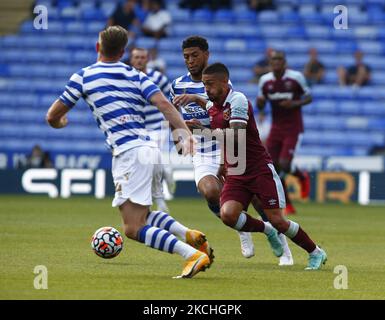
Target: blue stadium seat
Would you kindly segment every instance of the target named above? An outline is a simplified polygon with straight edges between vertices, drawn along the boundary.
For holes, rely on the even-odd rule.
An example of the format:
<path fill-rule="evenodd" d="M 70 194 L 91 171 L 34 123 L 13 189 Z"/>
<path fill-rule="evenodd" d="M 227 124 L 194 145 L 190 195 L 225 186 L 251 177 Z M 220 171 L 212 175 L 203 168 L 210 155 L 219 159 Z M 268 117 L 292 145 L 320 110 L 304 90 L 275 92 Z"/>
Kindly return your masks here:
<path fill-rule="evenodd" d="M 367 101 L 363 103 L 362 102 L 361 107 L 362 113 L 366 115 L 373 116 L 377 116 L 385 119 L 385 102 L 383 101 Z"/>
<path fill-rule="evenodd" d="M 323 22 L 323 18 L 321 14 L 319 12 L 315 11 L 316 12 L 300 12 L 302 22 L 309 25 L 313 24 L 317 25 L 321 25 Z"/>
<path fill-rule="evenodd" d="M 309 129 L 316 130 L 321 129 L 321 125 L 317 118 L 317 117 L 312 116 L 305 114 L 304 119 L 304 125 L 307 131 Z"/>
<path fill-rule="evenodd" d="M 235 21 L 236 20 L 236 16 L 232 10 L 226 9 L 219 9 L 214 13 L 214 17 L 213 15 L 214 22 L 220 22 L 231 23 Z"/>
<path fill-rule="evenodd" d="M 306 33 L 310 39 L 329 39 L 331 35 L 330 27 L 326 26 L 318 25 L 307 24 L 309 25 L 304 25 L 304 29 L 306 30 Z"/>
<path fill-rule="evenodd" d="M 383 47 L 381 43 L 376 41 L 359 41 L 357 44 L 359 49 L 369 55 L 370 54 L 374 54 L 379 55 L 382 53 L 383 49 Z"/>
<path fill-rule="evenodd" d="M 172 13 L 172 18 L 175 23 L 179 22 L 184 23 L 185 23 L 188 21 L 190 21 L 190 16 L 191 18 L 190 12 L 187 10 L 183 10 L 177 9 L 179 10 L 173 10 Z"/>
<path fill-rule="evenodd" d="M 284 23 L 293 23 L 297 24 L 301 20 L 301 16 L 295 11 L 284 11 L 286 12 L 281 12 L 279 15 L 279 20 L 283 22 Z"/>
<path fill-rule="evenodd" d="M 79 19 L 80 15 L 80 12 L 78 8 L 77 7 L 73 7 L 71 3 L 71 6 L 70 6 L 63 8 L 60 12 L 60 16 L 63 21 L 71 21 L 71 22 L 76 20 Z"/>
<path fill-rule="evenodd" d="M 247 51 L 247 41 L 243 39 L 230 39 L 225 41 L 224 48 L 227 51 L 235 52 L 240 51 L 238 52 L 243 52 Z"/>
<path fill-rule="evenodd" d="M 142 37 L 142 38 L 137 39 L 135 45 L 142 48 L 153 48 L 157 46 L 157 41 L 153 38 L 146 37 Z M 161 43 L 168 40 L 169 39 L 163 39 L 158 42 Z M 176 44 L 176 41 L 175 43 L 172 44 Z M 168 43 L 167 45 L 169 45 Z M 162 47 L 163 49 L 163 46 Z"/>
<path fill-rule="evenodd" d="M 211 10 L 207 9 L 198 9 L 194 11 L 193 11 L 190 19 L 195 22 L 201 22 L 210 23 L 213 19 L 213 13 Z"/>
<path fill-rule="evenodd" d="M 257 15 L 255 11 L 253 11 L 246 9 L 248 10 L 236 11 L 235 12 L 235 16 L 237 21 L 241 23 L 255 23 L 257 19 Z"/>
<path fill-rule="evenodd" d="M 98 21 L 106 23 L 106 22 L 109 17 L 105 15 L 104 11 L 98 8 L 95 8 L 91 9 L 91 8 L 86 10 L 81 13 L 81 18 L 85 20 L 86 21 L 94 21 L 94 22 Z"/>
<path fill-rule="evenodd" d="M 69 33 L 79 34 L 84 33 L 86 29 L 86 25 L 84 22 L 80 21 L 75 21 L 67 23 L 66 23 L 64 27 L 67 35 Z"/>
<path fill-rule="evenodd" d="M 261 25 L 265 23 L 271 23 L 278 22 L 279 20 L 279 15 L 276 11 L 270 10 L 264 10 L 266 11 L 262 11 L 257 14 L 257 19 L 258 21 Z"/>
<path fill-rule="evenodd" d="M 320 114 L 332 114 L 337 115 L 338 113 L 337 101 L 330 99 L 326 100 L 322 100 L 313 102 L 313 106 L 312 111 L 313 109 L 315 113 Z M 309 108 L 307 105 L 306 107 L 302 109 L 305 110 Z"/>
<path fill-rule="evenodd" d="M 375 85 L 385 85 L 385 71 L 375 71 L 371 73 L 371 83 Z"/>
<path fill-rule="evenodd" d="M 355 101 L 351 101 L 347 100 L 348 101 L 342 101 L 338 103 L 338 109 L 339 113 L 346 115 L 357 115 L 362 114 L 362 104 L 359 102 Z"/>

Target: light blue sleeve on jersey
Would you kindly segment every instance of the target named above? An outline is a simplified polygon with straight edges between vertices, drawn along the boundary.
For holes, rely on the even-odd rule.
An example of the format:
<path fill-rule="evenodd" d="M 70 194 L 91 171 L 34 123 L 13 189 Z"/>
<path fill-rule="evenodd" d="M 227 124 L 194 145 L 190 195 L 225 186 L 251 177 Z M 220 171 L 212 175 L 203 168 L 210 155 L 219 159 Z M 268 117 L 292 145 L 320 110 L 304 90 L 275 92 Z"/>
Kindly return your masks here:
<path fill-rule="evenodd" d="M 65 88 L 66 88 L 59 98 L 67 107 L 72 108 L 76 103 L 83 95 L 83 77 L 84 71 L 83 69 L 78 72 L 72 75 L 70 79 Z"/>
<path fill-rule="evenodd" d="M 233 122 L 240 122 L 247 123 L 248 119 L 249 119 L 248 112 L 248 101 L 246 97 L 241 93 L 237 92 L 239 93 L 234 93 L 230 100 L 231 108 L 231 112 L 230 123 Z"/>
<path fill-rule="evenodd" d="M 259 79 L 258 86 L 258 97 L 264 97 L 263 88 L 263 86 L 265 82 L 263 78 L 263 76 Z"/>
<path fill-rule="evenodd" d="M 151 103 L 150 99 L 155 93 L 160 92 L 160 91 L 159 87 L 152 82 L 143 72 L 140 72 L 139 75 L 140 83 L 139 88 L 144 99 L 149 103 Z"/>
<path fill-rule="evenodd" d="M 304 92 L 303 95 L 310 95 L 311 93 L 310 87 L 309 87 L 305 78 L 303 74 L 301 73 L 299 73 L 298 76 L 298 82 L 302 88 L 303 92 Z"/>

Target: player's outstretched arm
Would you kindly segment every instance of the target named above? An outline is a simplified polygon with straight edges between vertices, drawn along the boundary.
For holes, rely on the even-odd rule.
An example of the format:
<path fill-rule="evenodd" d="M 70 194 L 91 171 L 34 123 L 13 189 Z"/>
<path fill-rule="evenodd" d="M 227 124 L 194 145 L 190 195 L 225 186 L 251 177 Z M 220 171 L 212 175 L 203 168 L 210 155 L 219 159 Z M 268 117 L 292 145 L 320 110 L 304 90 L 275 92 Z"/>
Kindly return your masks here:
<path fill-rule="evenodd" d="M 173 104 L 178 108 L 182 106 L 184 106 L 190 103 L 195 103 L 199 105 L 201 107 L 205 109 L 206 109 L 207 100 L 204 98 L 196 94 L 183 94 L 176 97 L 172 100 Z"/>
<path fill-rule="evenodd" d="M 192 154 L 196 151 L 194 149 L 196 141 L 193 137 L 191 132 L 183 120 L 180 114 L 161 92 L 157 92 L 151 96 L 150 101 L 153 105 L 157 106 L 157 107 L 164 115 L 167 121 L 169 121 L 173 128 L 178 129 L 178 133 L 182 136 L 183 140 L 183 154 Z"/>
<path fill-rule="evenodd" d="M 46 116 L 46 120 L 50 126 L 57 129 L 62 128 L 66 126 L 68 122 L 66 115 L 70 108 L 65 105 L 61 100 L 57 99 L 51 106 L 48 111 Z"/>

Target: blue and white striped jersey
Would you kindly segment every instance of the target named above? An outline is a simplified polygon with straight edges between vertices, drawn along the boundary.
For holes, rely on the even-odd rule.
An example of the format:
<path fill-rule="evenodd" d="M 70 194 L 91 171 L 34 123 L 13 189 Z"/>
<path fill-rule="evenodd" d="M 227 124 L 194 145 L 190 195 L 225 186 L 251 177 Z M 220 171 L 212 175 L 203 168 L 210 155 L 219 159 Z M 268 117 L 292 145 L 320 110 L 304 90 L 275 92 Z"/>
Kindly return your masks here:
<path fill-rule="evenodd" d="M 204 85 L 202 81 L 193 81 L 189 73 L 176 79 L 172 82 L 170 94 L 170 99 L 171 101 L 176 97 L 183 94 L 196 94 L 200 95 L 204 99 L 208 100 L 208 97 L 205 91 Z M 198 119 L 201 123 L 203 125 L 208 128 L 210 127 L 209 115 L 208 115 L 207 111 L 197 104 L 195 103 L 191 103 L 181 108 L 181 112 L 183 116 L 184 120 Z"/>
<path fill-rule="evenodd" d="M 151 140 L 147 133 L 145 126 L 145 108 L 149 101 L 152 95 L 160 91 L 158 87 L 143 73 L 136 70 L 122 62 L 110 63 L 98 62 L 83 69 L 72 75 L 60 99 L 68 107 L 72 108 L 81 96 L 87 102 L 99 127 L 105 134 L 107 143 L 113 151 L 113 155 L 117 155 L 129 149 L 143 145 L 156 146 L 155 142 Z"/>
<path fill-rule="evenodd" d="M 146 105 L 145 114 L 145 126 L 147 130 L 161 130 L 161 122 L 165 119 L 163 115 L 156 106 L 150 105 Z M 152 69 L 147 69 L 147 75 L 150 80 L 159 87 L 165 96 L 169 98 L 171 84 L 166 76 L 160 72 Z"/>
<path fill-rule="evenodd" d="M 194 81 L 191 77 L 190 73 L 186 74 L 174 80 L 171 85 L 170 98 L 171 101 L 176 97 L 183 94 L 197 94 L 202 97 L 208 101 L 208 97 L 206 92 L 202 81 Z M 195 119 L 199 120 L 204 127 L 210 128 L 210 120 L 207 111 L 196 103 L 191 103 L 187 105 L 180 108 L 184 120 L 188 120 Z M 200 146 L 197 151 L 201 153 L 207 153 L 215 151 L 219 148 L 219 144 L 212 140 L 208 140 L 203 137 L 197 137 L 200 142 Z M 231 83 L 229 79 L 230 87 Z"/>

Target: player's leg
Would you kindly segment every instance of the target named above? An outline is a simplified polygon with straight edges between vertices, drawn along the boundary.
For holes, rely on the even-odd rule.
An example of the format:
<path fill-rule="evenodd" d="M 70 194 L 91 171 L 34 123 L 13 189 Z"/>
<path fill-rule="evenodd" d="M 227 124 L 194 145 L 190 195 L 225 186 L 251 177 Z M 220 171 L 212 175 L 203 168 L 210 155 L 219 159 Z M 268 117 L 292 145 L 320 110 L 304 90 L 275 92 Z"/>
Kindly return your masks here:
<path fill-rule="evenodd" d="M 272 129 L 270 133 L 266 142 L 266 147 L 271 157 L 274 164 L 276 170 L 281 178 L 281 182 L 283 187 L 286 201 L 286 207 L 285 212 L 290 214 L 295 213 L 295 209 L 290 200 L 285 181 L 285 177 L 286 173 L 282 169 L 280 166 L 280 161 L 283 157 L 282 154 L 282 150 L 284 146 L 283 143 L 285 140 L 285 135 L 282 134 L 282 132 Z"/>
<path fill-rule="evenodd" d="M 299 169 L 298 167 L 293 165 L 293 159 L 297 150 L 299 149 L 302 139 L 302 134 L 293 134 L 293 135 L 285 137 L 280 155 L 279 162 L 279 167 L 283 172 L 285 174 L 291 174 L 299 180 L 301 188 L 301 197 L 304 199 L 308 198 L 310 194 L 310 177 L 308 173 L 304 170 Z"/>
<path fill-rule="evenodd" d="M 163 165 L 161 164 L 157 164 L 154 166 L 154 170 L 152 184 L 152 197 L 157 206 L 157 210 L 167 212 L 169 212 L 169 210 L 165 200 L 163 189 Z"/>
<path fill-rule="evenodd" d="M 186 265 L 182 272 L 182 277 L 191 277 L 200 271 L 202 271 L 210 265 L 210 260 L 208 256 L 189 245 L 179 240 L 172 234 L 166 230 L 153 226 L 147 224 L 147 216 L 149 211 L 149 207 L 152 203 L 151 194 L 151 189 L 153 170 L 154 165 L 151 162 L 143 163 L 143 156 L 148 159 L 157 157 L 159 153 L 157 149 L 146 147 L 139 147 L 128 151 L 114 158 L 112 170 L 116 189 L 115 197 L 113 201 L 113 206 L 118 206 L 122 217 L 124 234 L 129 238 L 141 242 L 150 247 L 166 252 L 180 254 L 186 261 Z"/>
<path fill-rule="evenodd" d="M 196 154 L 193 159 L 195 180 L 199 193 L 206 199 L 209 209 L 220 219 L 220 195 L 223 186 L 217 175 L 220 165 L 220 153 L 218 152 L 206 156 L 203 154 Z M 239 231 L 237 232 L 240 238 L 241 250 L 243 257 L 248 258 L 254 256 L 254 245 L 250 233 Z"/>
<path fill-rule="evenodd" d="M 281 233 L 279 233 L 279 237 L 281 241 L 284 253 L 283 254 L 279 259 L 279 265 L 282 266 L 293 265 L 294 263 L 293 257 L 289 246 L 285 235 Z M 255 209 L 259 214 L 264 222 L 268 222 L 269 224 L 269 221 L 262 207 L 260 200 L 255 196 L 254 196 L 252 200 L 252 204 Z"/>
<path fill-rule="evenodd" d="M 236 230 L 246 232 L 260 232 L 266 235 L 271 246 L 274 254 L 278 257 L 282 256 L 283 252 L 281 241 L 279 239 L 277 231 L 273 228 L 271 224 L 254 218 L 247 213 L 244 209 L 248 207 L 253 195 L 247 188 L 238 184 L 231 184 L 227 179 L 221 195 L 221 219 L 226 225 Z"/>
<path fill-rule="evenodd" d="M 309 263 L 306 270 L 313 270 L 320 269 L 322 265 L 326 263 L 327 257 L 325 251 L 316 245 L 306 232 L 301 228 L 299 224 L 290 220 L 286 220 L 283 215 L 282 209 L 265 209 L 265 212 L 274 227 L 280 232 L 285 235 L 289 238 L 296 244 L 302 248 L 309 253 Z"/>
<path fill-rule="evenodd" d="M 172 234 L 179 237 L 183 241 L 202 252 L 203 252 L 209 256 L 211 263 L 214 259 L 213 250 L 210 246 L 206 238 L 205 234 L 197 230 L 193 230 L 188 228 L 181 223 L 176 220 L 166 212 L 158 211 L 153 211 L 148 213 L 146 221 L 147 224 L 170 232 Z"/>
<path fill-rule="evenodd" d="M 319 269 L 326 260 L 326 254 L 322 249 L 318 247 L 302 228 L 297 223 L 285 219 L 281 209 L 285 207 L 285 199 L 282 185 L 278 176 L 272 164 L 267 165 L 270 170 L 270 174 L 263 174 L 258 179 L 258 184 L 264 187 L 259 187 L 258 195 L 265 213 L 272 225 L 280 232 L 284 234 L 300 247 L 301 247 L 309 253 L 309 262 L 308 269 Z"/>

